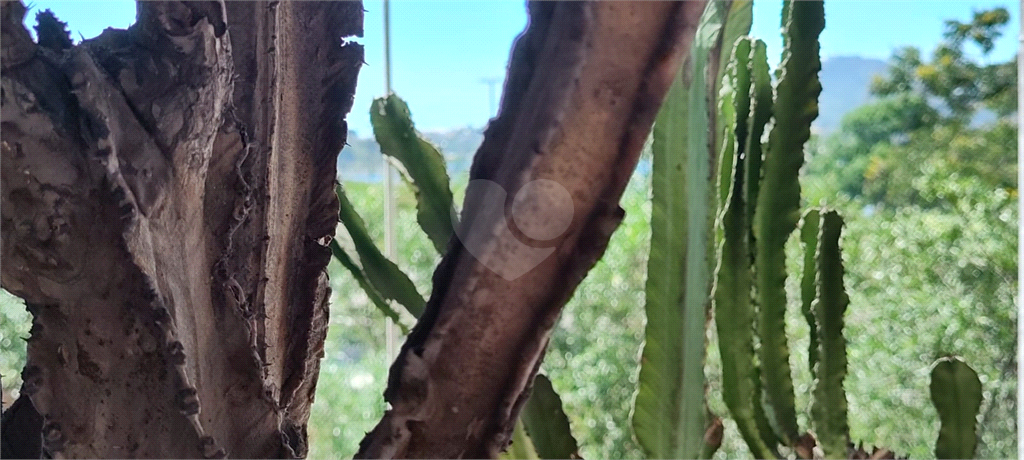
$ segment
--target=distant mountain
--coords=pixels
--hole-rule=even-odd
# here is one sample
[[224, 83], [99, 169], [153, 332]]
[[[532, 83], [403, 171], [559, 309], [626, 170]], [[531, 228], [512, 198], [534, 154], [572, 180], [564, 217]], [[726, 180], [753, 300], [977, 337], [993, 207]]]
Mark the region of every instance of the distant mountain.
[[816, 131], [823, 134], [830, 132], [838, 128], [842, 117], [850, 111], [866, 103], [871, 99], [870, 92], [870, 84], [874, 76], [883, 74], [887, 67], [886, 62], [881, 60], [853, 56], [851, 57], [835, 57], [823, 61], [819, 76], [822, 83], [822, 92], [819, 98], [819, 115], [813, 126]]
[[379, 147], [374, 138], [370, 137], [359, 137], [356, 132], [349, 130], [346, 143], [339, 155], [337, 162], [338, 176], [346, 180], [353, 180], [365, 182], [376, 182], [382, 179], [383, 165]]
[[[383, 176], [383, 162], [378, 145], [373, 137], [361, 137], [354, 131], [349, 131], [347, 142], [338, 158], [338, 173], [343, 179], [370, 182], [380, 181]], [[438, 148], [444, 157], [450, 174], [454, 175], [468, 171], [473, 157], [483, 138], [483, 130], [478, 128], [466, 127], [445, 131], [429, 131], [420, 133]]]
[[483, 129], [466, 127], [448, 131], [430, 131], [422, 133], [425, 138], [439, 148], [445, 158], [449, 171], [452, 175], [469, 170], [473, 156], [483, 139]]
[[[812, 128], [815, 133], [826, 134], [838, 128], [841, 119], [847, 112], [870, 101], [869, 89], [872, 78], [886, 70], [886, 61], [857, 57], [835, 57], [823, 60], [820, 76], [823, 89], [819, 99], [820, 113]], [[347, 144], [338, 159], [339, 176], [347, 180], [374, 182], [381, 180], [383, 168], [378, 145], [372, 137], [359, 137], [354, 131], [350, 131]], [[424, 137], [437, 146], [444, 156], [452, 176], [466, 173], [471, 165], [473, 155], [483, 139], [483, 128], [464, 127], [446, 131], [430, 131], [422, 133]]]

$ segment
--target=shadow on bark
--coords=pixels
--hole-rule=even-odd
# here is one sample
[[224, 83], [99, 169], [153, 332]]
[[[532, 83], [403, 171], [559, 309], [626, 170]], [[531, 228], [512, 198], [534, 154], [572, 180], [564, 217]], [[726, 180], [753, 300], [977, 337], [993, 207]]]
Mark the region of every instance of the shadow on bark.
[[[448, 250], [434, 274], [433, 291], [425, 311], [392, 366], [385, 397], [393, 406], [362, 443], [357, 458], [492, 458], [507, 447], [521, 407], [526, 401], [558, 314], [585, 275], [598, 260], [625, 213], [618, 204], [666, 92], [688, 52], [705, 2], [605, 2], [534, 2], [529, 4], [530, 25], [514, 44], [498, 118], [492, 120], [473, 162], [458, 235], [475, 241], [450, 240]], [[551, 222], [562, 222], [567, 214], [573, 217], [566, 231], [542, 243], [523, 236], [548, 234]], [[510, 198], [501, 206], [491, 206], [486, 189], [496, 183]], [[562, 202], [536, 184], [557, 184], [572, 200]], [[536, 263], [536, 247], [553, 247], [551, 255]], [[509, 230], [506, 216], [516, 215], [516, 229]], [[528, 183], [536, 191], [517, 196]]]

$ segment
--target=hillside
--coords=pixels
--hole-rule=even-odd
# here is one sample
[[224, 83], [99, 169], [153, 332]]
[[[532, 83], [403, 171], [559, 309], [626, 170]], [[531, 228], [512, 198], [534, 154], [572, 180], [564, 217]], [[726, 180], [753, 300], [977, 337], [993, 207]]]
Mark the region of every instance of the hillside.
[[[883, 60], [855, 57], [835, 57], [823, 61], [820, 76], [823, 88], [820, 98], [820, 113], [812, 128], [818, 133], [829, 133], [837, 127], [843, 115], [870, 100], [869, 87], [873, 76], [884, 71], [887, 64]], [[378, 146], [372, 137], [360, 137], [350, 130], [348, 142], [338, 159], [339, 174], [343, 179], [370, 182], [381, 180], [382, 163]], [[446, 158], [451, 175], [464, 174], [470, 167], [473, 155], [482, 140], [482, 128], [463, 127], [447, 131], [434, 131], [422, 133], [428, 140], [437, 145]]]
[[875, 59], [854, 57], [836, 57], [825, 60], [822, 64], [822, 69], [819, 76], [822, 83], [822, 92], [819, 98], [819, 115], [812, 127], [820, 133], [827, 133], [837, 128], [843, 115], [855, 108], [869, 101], [870, 97], [869, 91], [872, 78], [876, 75], [883, 73], [887, 67], [885, 61]]

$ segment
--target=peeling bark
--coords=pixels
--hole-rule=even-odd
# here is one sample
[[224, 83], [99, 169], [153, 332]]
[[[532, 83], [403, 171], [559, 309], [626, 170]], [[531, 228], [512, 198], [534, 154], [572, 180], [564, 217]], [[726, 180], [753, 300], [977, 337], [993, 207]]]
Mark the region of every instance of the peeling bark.
[[[499, 114], [490, 124], [473, 163], [459, 234], [475, 239], [471, 244], [454, 238], [434, 277], [433, 291], [424, 313], [392, 366], [385, 398], [393, 405], [376, 428], [363, 440], [357, 458], [492, 458], [507, 447], [518, 413], [527, 396], [559, 312], [587, 272], [601, 256], [625, 212], [617, 205], [663, 98], [692, 41], [705, 2], [604, 2], [534, 2], [529, 5], [530, 25], [514, 46]], [[553, 247], [555, 252], [535, 266], [531, 249], [522, 243], [523, 235], [543, 234], [567, 212], [574, 216], [566, 232], [535, 247]], [[552, 181], [569, 193], [571, 203], [560, 203], [547, 193], [527, 193], [523, 199], [511, 200], [526, 184], [539, 180]], [[504, 206], [489, 206], [484, 182], [472, 183], [479, 178], [498, 184], [509, 196]], [[506, 215], [528, 215], [509, 232]]]
[[41, 427], [22, 434], [4, 432], [4, 448], [38, 446], [53, 457], [298, 457], [306, 455], [305, 429], [326, 337], [328, 289], [325, 270], [336, 219], [335, 163], [348, 131], [344, 119], [351, 106], [363, 48], [343, 38], [362, 34], [362, 5], [358, 2], [327, 3], [215, 2], [139, 2], [137, 23], [127, 30], [110, 30], [69, 50], [35, 45], [22, 25], [23, 4], [2, 2], [2, 159], [0, 163], [3, 287], [25, 299], [33, 318], [23, 392], [40, 415]]

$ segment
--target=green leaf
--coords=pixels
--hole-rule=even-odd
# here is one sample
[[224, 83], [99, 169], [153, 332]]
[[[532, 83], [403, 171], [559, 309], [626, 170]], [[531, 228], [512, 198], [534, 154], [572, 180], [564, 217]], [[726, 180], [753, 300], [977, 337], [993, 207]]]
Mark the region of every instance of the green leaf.
[[948, 357], [939, 360], [935, 363], [931, 373], [930, 393], [932, 401], [940, 417], [941, 425], [935, 448], [935, 456], [940, 459], [959, 459], [974, 458], [977, 448], [977, 435], [976, 431], [977, 419], [982, 400], [982, 385], [976, 372], [968, 365], [956, 357]]
[[762, 145], [761, 141], [765, 127], [772, 116], [773, 104], [773, 89], [767, 61], [766, 46], [762, 40], [754, 40], [750, 62], [751, 72], [749, 119], [746, 124], [747, 128], [744, 151], [746, 159], [746, 178], [745, 182], [749, 216], [748, 220], [752, 223], [760, 188], [763, 160]]
[[843, 282], [844, 271], [839, 241], [843, 223], [841, 216], [835, 211], [828, 211], [821, 215], [821, 225], [817, 259], [817, 297], [812, 307], [819, 331], [818, 361], [815, 370], [814, 400], [811, 411], [818, 442], [827, 458], [847, 459], [847, 446], [849, 442], [849, 429], [847, 415], [847, 398], [843, 385], [847, 370], [847, 359], [846, 342], [843, 332], [845, 314], [849, 301]]
[[[738, 39], [750, 33], [752, 22], [752, 0], [735, 0], [731, 2], [721, 37], [721, 47], [718, 62], [716, 85], [712, 94], [717, 95], [724, 95], [728, 93], [722, 89], [728, 79], [728, 72], [727, 68], [732, 61], [734, 54], [734, 47]], [[731, 113], [725, 113], [719, 110], [715, 119], [716, 132], [714, 152], [721, 152], [728, 135], [724, 132], [723, 127], [730, 124], [733, 117]], [[725, 170], [725, 176], [729, 175], [730, 167]], [[731, 111], [731, 104], [724, 106]], [[729, 190], [726, 184], [721, 190]], [[724, 203], [724, 199], [720, 203]]]
[[[362, 219], [355, 210], [345, 194], [343, 189], [340, 185], [337, 189], [340, 205], [339, 218], [350, 236], [355, 248], [361, 275], [350, 269], [358, 279], [362, 276], [366, 281], [381, 297], [398, 302], [416, 317], [420, 316], [425, 306], [425, 301], [407, 275], [396, 265], [382, 254], [369, 235]], [[345, 262], [339, 256], [339, 261]], [[352, 258], [353, 266], [356, 261]]]
[[741, 67], [745, 68], [750, 49], [750, 40], [742, 40], [737, 43], [734, 63], [730, 64], [729, 82], [723, 91], [733, 84], [738, 88], [735, 94], [732, 129], [741, 140], [728, 139], [725, 145], [733, 148], [732, 178], [727, 197], [727, 205], [720, 219], [724, 232], [713, 295], [722, 369], [722, 390], [723, 398], [743, 437], [755, 458], [775, 458], [776, 454], [763, 441], [755, 416], [755, 407], [760, 404], [760, 394], [755, 385], [757, 374], [754, 365], [753, 330], [755, 313], [751, 298], [752, 291], [751, 270], [750, 232], [744, 184], [746, 176], [744, 168], [745, 159], [740, 148], [747, 135], [739, 128], [747, 122], [749, 105], [749, 89], [736, 80], [746, 80], [749, 85], [749, 75], [736, 70]]
[[511, 444], [507, 451], [499, 455], [499, 458], [509, 460], [516, 459], [537, 460], [541, 458], [538, 454], [529, 436], [526, 432], [522, 419], [516, 421]]
[[[746, 199], [747, 223], [751, 226], [749, 230], [751, 266], [756, 259], [756, 244], [752, 226], [759, 192], [763, 159], [761, 139], [766, 125], [772, 116], [773, 98], [773, 90], [767, 62], [765, 42], [755, 39], [751, 52], [750, 67], [750, 102], [744, 151], [745, 160], [744, 164], [745, 176], [744, 183]], [[780, 441], [766, 414], [762, 403], [763, 393], [761, 384], [760, 369], [755, 361], [754, 374], [754, 393], [756, 398], [753, 413], [760, 434], [765, 444], [774, 450]], [[757, 311], [756, 297], [752, 307]]]
[[401, 319], [399, 315], [369, 281], [362, 269], [340, 246], [336, 240], [332, 240], [330, 246], [333, 254], [339, 261], [353, 276], [375, 306], [395, 323], [399, 326], [403, 334], [408, 334], [409, 328]]
[[818, 248], [818, 235], [820, 231], [820, 211], [816, 209], [810, 209], [803, 215], [801, 231], [801, 239], [804, 249], [804, 263], [802, 275], [801, 286], [802, 313], [809, 326], [809, 337], [808, 358], [809, 368], [813, 373], [817, 361], [818, 347], [818, 337], [817, 324], [812, 306], [816, 296], [816, 277], [817, 273], [816, 262], [816, 256]]
[[803, 147], [809, 136], [810, 124], [817, 115], [817, 98], [821, 90], [817, 75], [820, 68], [818, 37], [824, 25], [823, 3], [812, 1], [786, 3], [787, 18], [785, 30], [787, 37], [781, 74], [773, 110], [775, 123], [770, 133], [763, 165], [762, 181], [754, 217], [754, 230], [756, 242], [755, 269], [759, 311], [758, 331], [761, 345], [759, 352], [764, 389], [785, 443], [790, 446], [797, 440], [799, 431], [796, 419], [794, 395], [784, 317], [787, 303], [785, 289], [786, 272], [784, 247], [798, 220], [800, 200], [799, 170], [803, 162]]
[[718, 75], [722, 76], [728, 60], [733, 54], [733, 46], [738, 38], [750, 34], [752, 23], [753, 0], [733, 0], [730, 5], [725, 24], [721, 37], [723, 45], [721, 52], [721, 57], [719, 64]]
[[737, 39], [733, 47], [733, 53], [725, 70], [726, 74], [719, 92], [719, 133], [721, 138], [717, 152], [721, 152], [719, 158], [719, 211], [725, 208], [733, 181], [733, 166], [734, 158], [744, 153], [750, 105], [750, 64], [751, 40], [748, 36]]
[[576, 439], [571, 434], [569, 421], [563, 410], [561, 400], [554, 390], [550, 381], [546, 376], [538, 374], [535, 379], [532, 391], [520, 417], [539, 457], [545, 459], [563, 459], [580, 458]]
[[709, 142], [708, 96], [711, 85], [704, 76], [709, 54], [716, 45], [725, 15], [725, 2], [708, 2], [700, 22], [687, 64], [678, 74], [656, 120], [653, 134], [652, 209], [652, 235], [646, 291], [647, 322], [638, 389], [632, 420], [637, 440], [649, 458], [696, 458], [702, 451], [704, 431], [704, 387], [705, 317], [710, 297], [714, 207], [717, 196], [712, 170], [716, 158]]
[[417, 221], [440, 254], [444, 252], [454, 231], [454, 215], [453, 200], [444, 158], [436, 148], [420, 136], [414, 127], [407, 104], [396, 95], [391, 95], [387, 97], [375, 99], [370, 112], [370, 117], [376, 139], [381, 148], [382, 153], [398, 161], [403, 177], [414, 189], [417, 201]]
[[754, 380], [753, 384], [755, 397], [755, 404], [753, 410], [754, 419], [757, 424], [758, 431], [763, 441], [773, 452], [777, 453], [777, 445], [780, 444], [780, 440], [775, 431], [775, 429], [771, 424], [765, 410], [764, 399], [764, 393], [762, 389], [759, 364], [755, 359], [754, 370]]

